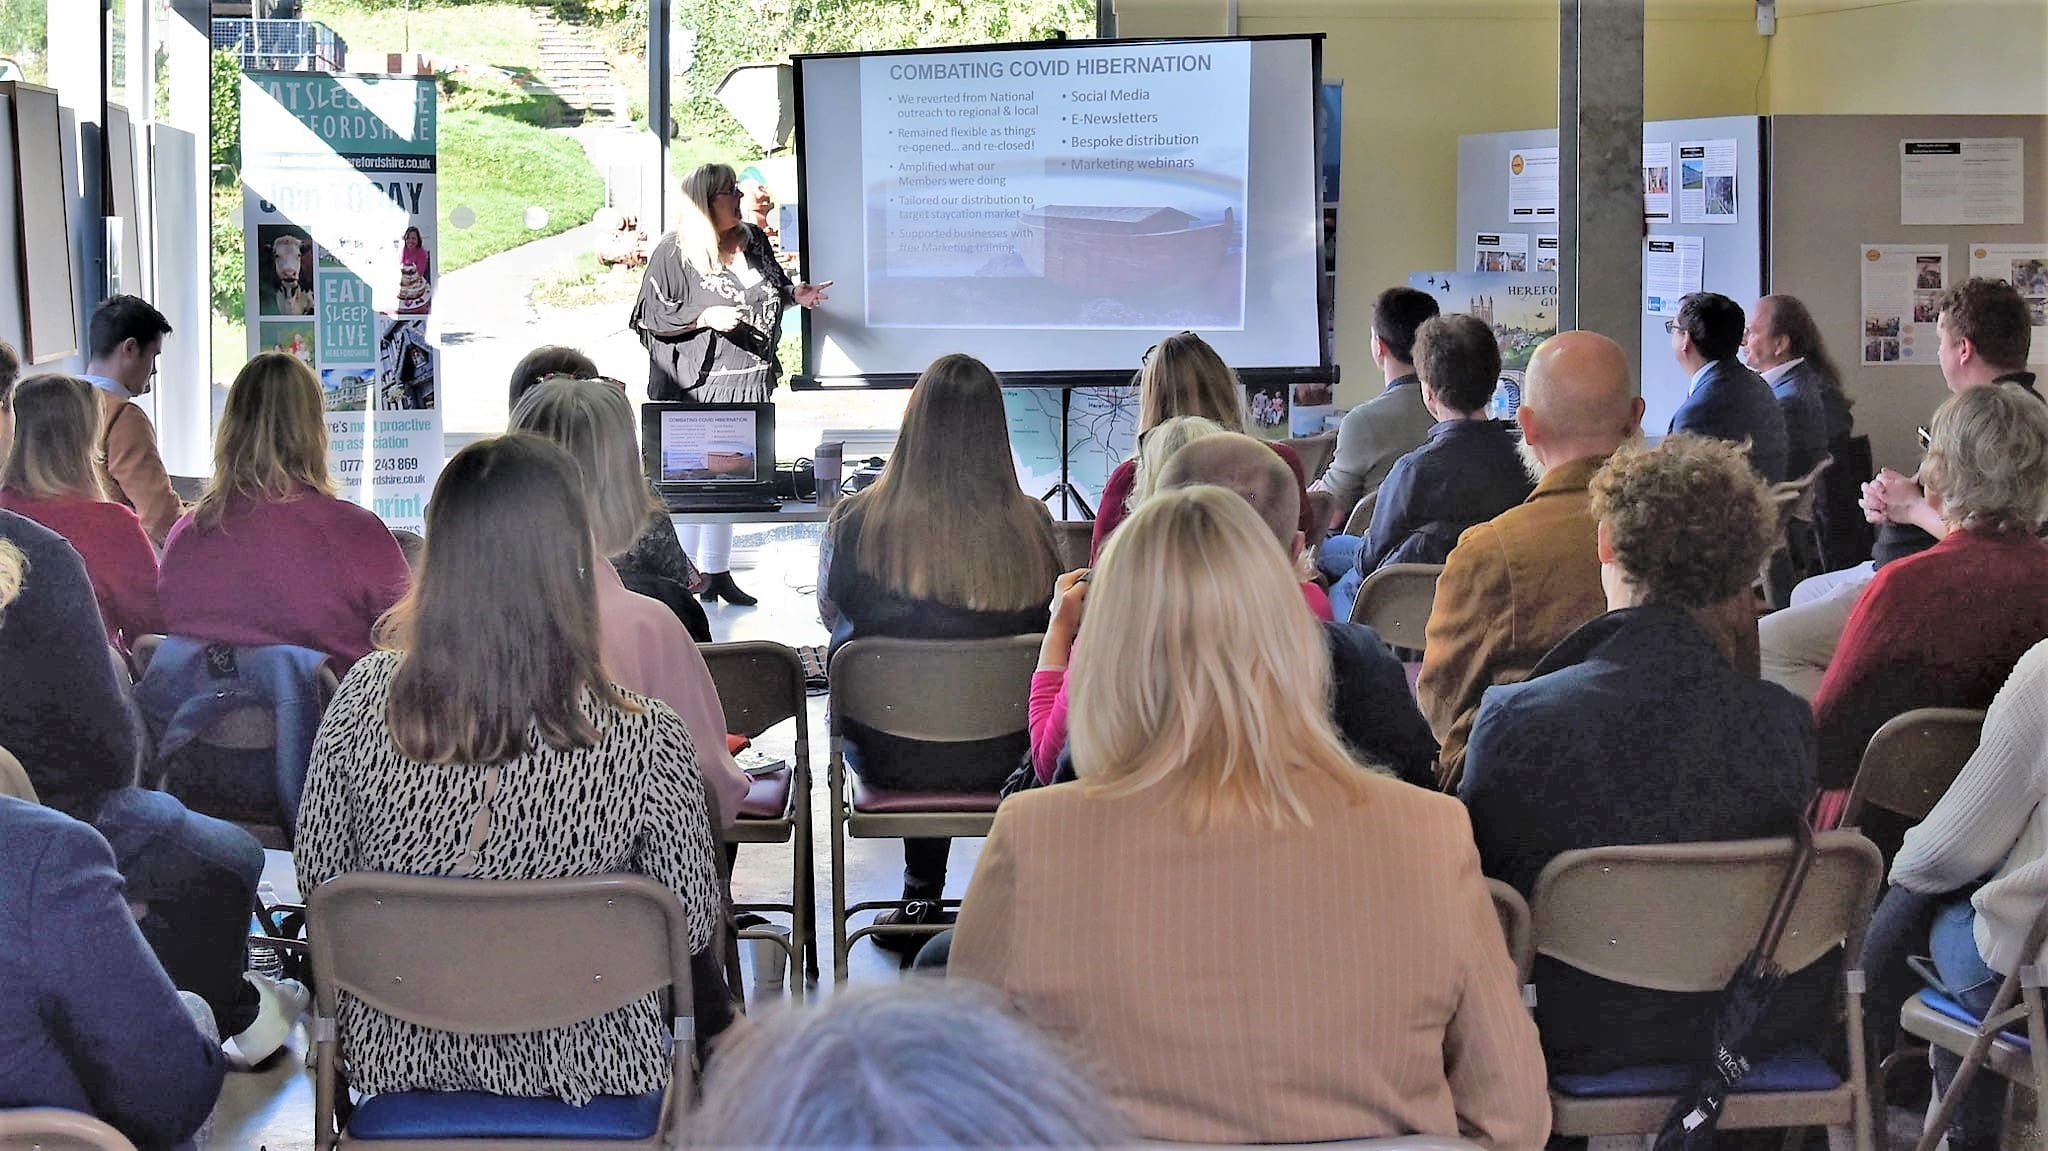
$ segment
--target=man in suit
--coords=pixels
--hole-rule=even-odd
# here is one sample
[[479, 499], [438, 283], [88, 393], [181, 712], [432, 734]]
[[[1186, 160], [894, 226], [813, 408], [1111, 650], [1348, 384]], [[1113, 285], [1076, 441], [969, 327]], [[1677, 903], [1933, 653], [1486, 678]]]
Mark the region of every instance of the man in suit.
[[1787, 433], [1787, 477], [1800, 479], [1831, 454], [1831, 443], [1850, 434], [1851, 417], [1832, 363], [1820, 341], [1818, 329], [1803, 302], [1789, 295], [1774, 294], [1761, 297], [1751, 311], [1742, 341], [1743, 360], [1768, 383], [1779, 405]]
[[[1422, 324], [1440, 313], [1434, 297], [1415, 288], [1395, 287], [1382, 292], [1374, 304], [1371, 353], [1387, 384], [1380, 396], [1347, 412], [1339, 426], [1333, 461], [1308, 490], [1331, 493], [1339, 516], [1348, 516], [1359, 499], [1376, 491], [1397, 459], [1425, 443], [1436, 421], [1423, 400], [1421, 384], [1413, 362], [1415, 338]], [[1336, 579], [1352, 567], [1357, 547], [1355, 542], [1334, 551], [1326, 550], [1317, 557], [1330, 579]]]
[[103, 465], [109, 496], [133, 508], [153, 541], [160, 547], [184, 509], [159, 456], [154, 428], [145, 412], [130, 401], [148, 393], [153, 385], [158, 355], [172, 326], [158, 310], [137, 297], [119, 294], [102, 303], [91, 319], [88, 336], [90, 359], [83, 377], [96, 388], [100, 400]]
[[1735, 358], [1744, 338], [1745, 318], [1740, 306], [1724, 295], [1702, 292], [1683, 297], [1677, 318], [1666, 323], [1674, 357], [1690, 375], [1689, 395], [1671, 420], [1668, 431], [1748, 443], [1750, 463], [1768, 484], [1788, 479], [1788, 446], [1786, 424], [1770, 385]]
[[1541, 479], [1525, 502], [1462, 533], [1439, 578], [1417, 690], [1418, 701], [1442, 747], [1438, 768], [1439, 784], [1454, 789], [1462, 773], [1466, 739], [1486, 687], [1523, 680], [1555, 643], [1605, 610], [1587, 485], [1610, 454], [1638, 434], [1644, 408], [1620, 347], [1607, 337], [1587, 331], [1569, 331], [1546, 340], [1533, 355], [1516, 419], [1523, 431], [1524, 450]]

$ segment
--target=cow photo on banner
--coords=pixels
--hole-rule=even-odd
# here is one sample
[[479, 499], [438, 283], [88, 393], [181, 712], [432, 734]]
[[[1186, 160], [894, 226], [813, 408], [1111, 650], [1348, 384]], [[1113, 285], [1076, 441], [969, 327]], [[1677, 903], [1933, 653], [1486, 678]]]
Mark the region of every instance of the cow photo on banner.
[[281, 351], [296, 355], [317, 370], [329, 415], [330, 469], [343, 497], [370, 508], [393, 527], [421, 529], [425, 504], [443, 458], [443, 428], [437, 384], [438, 353], [429, 327], [436, 283], [436, 94], [432, 77], [355, 76], [297, 72], [253, 72], [242, 77], [248, 352]]

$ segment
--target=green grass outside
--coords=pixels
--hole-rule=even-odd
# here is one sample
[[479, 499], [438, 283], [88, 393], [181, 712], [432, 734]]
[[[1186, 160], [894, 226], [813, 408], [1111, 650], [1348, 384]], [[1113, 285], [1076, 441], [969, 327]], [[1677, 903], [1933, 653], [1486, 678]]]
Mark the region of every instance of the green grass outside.
[[439, 61], [532, 71], [540, 67], [539, 35], [527, 5], [510, 3], [455, 5], [407, 12], [400, 9], [368, 10], [342, 0], [303, 0], [303, 17], [330, 26], [348, 44], [352, 71], [382, 71], [386, 53], [422, 52]]
[[[500, 252], [587, 223], [603, 204], [604, 182], [580, 146], [569, 134], [545, 131], [489, 113], [445, 110], [440, 118], [439, 201], [439, 265], [444, 274]], [[523, 216], [529, 206], [540, 206], [549, 214], [546, 226], [529, 230]], [[466, 229], [454, 228], [449, 216], [459, 206], [474, 212], [476, 221]]]

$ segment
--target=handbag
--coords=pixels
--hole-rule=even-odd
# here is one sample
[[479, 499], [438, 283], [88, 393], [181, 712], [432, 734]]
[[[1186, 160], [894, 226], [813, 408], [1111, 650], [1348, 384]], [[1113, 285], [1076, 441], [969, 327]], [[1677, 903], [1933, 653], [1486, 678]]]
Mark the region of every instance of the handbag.
[[1690, 1090], [1680, 1095], [1658, 1131], [1653, 1151], [1705, 1151], [1713, 1147], [1715, 1130], [1727, 1096], [1746, 1075], [1751, 1066], [1740, 1050], [1756, 1026], [1768, 1013], [1774, 996], [1786, 973], [1775, 961], [1775, 952], [1814, 860], [1815, 850], [1811, 831], [1803, 817], [1796, 824], [1797, 848], [1756, 943], [1730, 979], [1716, 1007], [1710, 1048]]

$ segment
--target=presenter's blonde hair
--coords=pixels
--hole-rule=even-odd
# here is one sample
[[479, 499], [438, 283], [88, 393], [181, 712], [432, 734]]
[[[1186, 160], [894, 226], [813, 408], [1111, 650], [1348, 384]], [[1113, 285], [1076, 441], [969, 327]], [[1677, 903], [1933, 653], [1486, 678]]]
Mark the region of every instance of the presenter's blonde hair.
[[1118, 528], [1093, 571], [1085, 625], [1072, 657], [1070, 735], [1078, 777], [1106, 795], [1127, 795], [1159, 787], [1175, 787], [1191, 826], [1198, 828], [1247, 816], [1275, 826], [1313, 822], [1299, 783], [1312, 775], [1330, 779], [1355, 802], [1364, 799], [1369, 769], [1354, 761], [1328, 717], [1330, 670], [1320, 626], [1304, 606], [1296, 576], [1271, 531], [1243, 499], [1219, 486], [1202, 485], [1159, 492]]
[[631, 404], [624, 392], [603, 381], [556, 377], [530, 388], [512, 411], [509, 430], [535, 433], [563, 448], [577, 465], [596, 547], [603, 556], [619, 555], [632, 547], [656, 506], [640, 468]]
[[336, 492], [327, 467], [328, 440], [321, 388], [309, 365], [289, 353], [269, 352], [253, 357], [234, 379], [222, 412], [215, 442], [214, 473], [193, 512], [196, 527], [213, 527], [222, 520], [229, 498], [237, 494], [260, 501], [284, 501], [295, 497], [302, 488], [330, 497]]
[[1227, 429], [1213, 420], [1202, 416], [1177, 416], [1161, 422], [1144, 434], [1139, 445], [1133, 488], [1126, 504], [1127, 510], [1133, 510], [1159, 488], [1159, 478], [1168, 459], [1189, 443], [1214, 435], [1226, 433]]
[[721, 237], [714, 223], [713, 200], [717, 194], [738, 186], [734, 169], [725, 164], [706, 164], [693, 169], [681, 182], [682, 199], [675, 228], [679, 254], [685, 262], [707, 277], [717, 273], [722, 265], [720, 246]]
[[895, 450], [874, 485], [836, 507], [827, 534], [840, 549], [839, 535], [856, 512], [863, 518], [851, 558], [859, 571], [900, 595], [983, 611], [1021, 611], [1047, 604], [1062, 564], [1047, 507], [1021, 491], [1010, 449], [1000, 381], [990, 369], [969, 355], [951, 354], [934, 361], [918, 378], [906, 407]]
[[10, 401], [14, 419], [14, 442], [0, 475], [0, 484], [34, 498], [73, 496], [102, 500], [106, 498], [99, 470], [100, 407], [95, 388], [83, 379], [63, 374], [39, 374], [19, 383]]
[[1229, 431], [1247, 431], [1242, 389], [1237, 375], [1205, 341], [1193, 332], [1183, 332], [1161, 341], [1149, 352], [1139, 374], [1141, 434], [1175, 416], [1201, 416], [1214, 421]]

